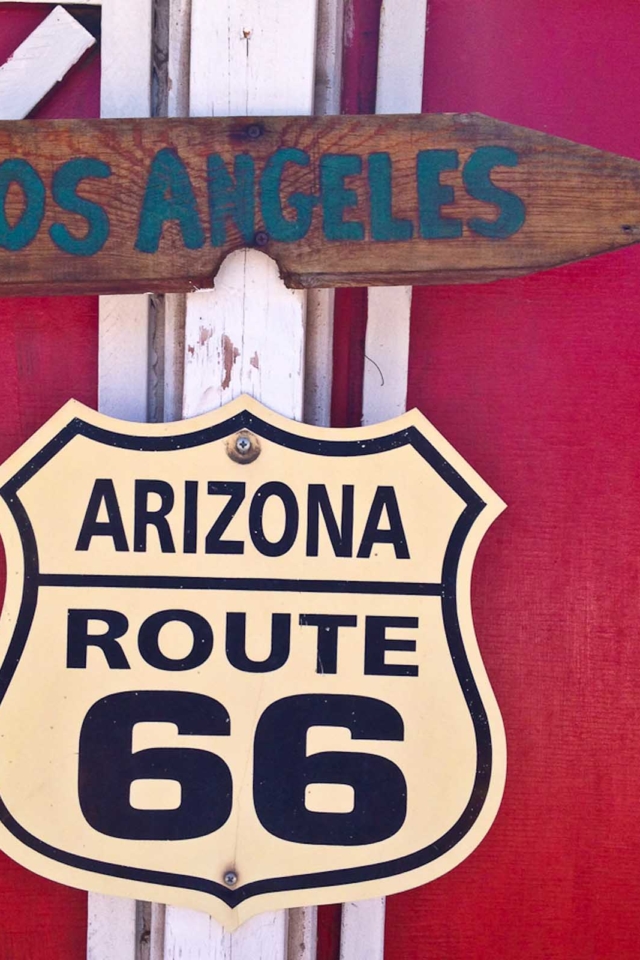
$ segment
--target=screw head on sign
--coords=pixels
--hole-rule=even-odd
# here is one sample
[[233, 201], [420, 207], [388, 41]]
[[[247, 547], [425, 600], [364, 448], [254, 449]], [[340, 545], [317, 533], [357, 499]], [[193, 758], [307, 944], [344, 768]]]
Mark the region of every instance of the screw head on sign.
[[257, 247], [263, 247], [267, 245], [270, 239], [269, 234], [265, 231], [258, 231], [255, 235], [254, 242]]
[[227, 455], [234, 461], [239, 464], [249, 464], [255, 461], [260, 455], [261, 451], [261, 447], [259, 439], [256, 435], [247, 430], [243, 430], [238, 433], [227, 438], [226, 445]]
[[237, 882], [238, 878], [236, 873], [232, 871], [229, 871], [224, 874], [224, 883], [228, 886], [234, 886]]
[[250, 124], [247, 128], [247, 137], [254, 140], [258, 139], [262, 136], [263, 130], [262, 126], [258, 124]]

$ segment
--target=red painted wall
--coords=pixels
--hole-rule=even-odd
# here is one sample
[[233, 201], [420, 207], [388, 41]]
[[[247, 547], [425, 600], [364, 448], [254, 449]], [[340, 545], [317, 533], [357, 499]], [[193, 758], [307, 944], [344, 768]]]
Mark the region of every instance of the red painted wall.
[[[0, 462], [4, 459], [72, 396], [95, 407], [97, 395], [97, 302], [94, 298], [24, 299], [0, 299]], [[0, 960], [83, 960], [86, 956], [86, 894], [37, 878], [0, 853]], [[33, 113], [42, 118], [91, 117], [99, 115], [99, 54], [95, 51], [90, 53]], [[0, 65], [50, 12], [51, 7], [38, 4], [0, 4]]]
[[[470, 859], [451, 874], [425, 888], [389, 899], [386, 960], [637, 960], [640, 940], [640, 744], [638, 691], [640, 588], [640, 248], [633, 248], [541, 275], [484, 286], [417, 289], [412, 327], [409, 396], [510, 505], [481, 546], [474, 579], [474, 609], [478, 638], [507, 726], [509, 765], [506, 795], [494, 829]], [[640, 84], [636, 68], [640, 39], [640, 20], [635, 0], [431, 0], [424, 105], [430, 111], [477, 111], [640, 159]]]

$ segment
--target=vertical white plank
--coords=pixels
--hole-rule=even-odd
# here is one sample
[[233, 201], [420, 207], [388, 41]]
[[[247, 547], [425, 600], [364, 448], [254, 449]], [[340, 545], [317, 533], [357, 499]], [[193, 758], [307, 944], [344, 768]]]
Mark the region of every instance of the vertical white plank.
[[[189, 113], [190, 66], [191, 54], [191, 28], [192, 0], [168, 0], [169, 27], [167, 72], [166, 111], [168, 117], [186, 117]], [[164, 297], [164, 321], [163, 406], [163, 418], [165, 422], [181, 419], [182, 414], [182, 401], [184, 373], [186, 298], [184, 294], [169, 294]]]
[[[99, 311], [99, 375], [98, 390], [100, 410], [110, 415], [136, 421], [144, 421], [147, 415], [148, 371], [148, 297], [139, 295], [127, 297], [101, 297]], [[102, 8], [101, 89], [101, 116], [111, 118], [148, 116], [150, 112], [150, 94], [152, 35], [152, 0], [104, 0]], [[137, 947], [137, 906], [135, 901], [89, 894], [88, 914], [88, 960], [135, 960]]]
[[289, 911], [287, 960], [316, 960], [317, 952], [318, 917], [317, 908], [307, 908]]
[[285, 939], [285, 916], [283, 912], [266, 914], [255, 918], [247, 924], [242, 936], [225, 932], [208, 915], [189, 910], [168, 908], [165, 938], [165, 960], [238, 960], [245, 957], [254, 960], [280, 960]]
[[[141, 422], [146, 420], [148, 407], [149, 315], [148, 296], [102, 296], [100, 304], [99, 407], [102, 411], [121, 418]], [[150, 115], [150, 92], [152, 37], [152, 0], [104, 0], [102, 7], [101, 116], [111, 118], [144, 117]]]
[[[242, 392], [249, 392], [277, 411], [300, 420], [302, 414], [303, 390], [305, 294], [287, 290], [279, 279], [276, 265], [258, 251], [241, 251], [228, 258], [217, 276], [215, 289], [187, 297], [183, 416], [191, 416], [214, 408]], [[310, 114], [313, 104], [316, 0], [219, 0], [192, 0], [191, 23], [190, 114], [196, 116]], [[285, 912], [269, 913], [251, 919], [231, 936], [205, 915], [167, 907], [165, 924], [165, 960], [286, 960], [289, 921]], [[291, 952], [291, 960], [312, 960], [316, 946], [306, 938], [303, 951]], [[306, 911], [299, 923], [308, 930], [316, 918]]]
[[[368, 309], [363, 396], [363, 424], [372, 424], [400, 415], [406, 408], [412, 287], [370, 288], [368, 295]], [[376, 113], [417, 113], [421, 111], [424, 71], [424, 52], [426, 32], [427, 0], [383, 0], [381, 16], [376, 105]], [[385, 902], [383, 898], [359, 903], [346, 904], [343, 908], [341, 938], [341, 960], [384, 960]]]
[[384, 950], [385, 908], [385, 898], [376, 899], [349, 904], [343, 907], [343, 912], [341, 932], [341, 947], [340, 956], [341, 960], [383, 960]]
[[244, 393], [255, 396], [275, 411], [299, 420], [302, 416], [303, 376], [303, 339], [302, 322], [304, 306], [304, 292], [288, 290], [280, 280], [277, 264], [266, 255], [255, 250], [241, 250], [228, 256], [218, 273], [214, 290], [197, 292], [188, 298], [187, 351], [185, 361], [185, 388], [183, 414], [186, 419], [217, 407]]
[[150, 904], [150, 920], [148, 960], [164, 960], [165, 954], [165, 925], [166, 909], [164, 905], [156, 904]]
[[103, 0], [102, 6], [101, 67], [101, 115], [106, 118], [128, 118], [149, 116], [151, 99], [150, 89], [152, 36], [152, 0]]
[[169, 0], [169, 22], [167, 112], [168, 117], [187, 117], [189, 112], [189, 90], [192, 0]]
[[148, 400], [148, 297], [144, 295], [106, 296], [100, 298], [99, 313], [99, 363], [98, 404], [101, 411], [115, 417], [143, 423], [147, 418]]
[[315, 37], [316, 33], [316, 0], [216, 0], [193, 0], [191, 66], [191, 116], [310, 115], [313, 106]]
[[363, 390], [363, 424], [373, 424], [401, 415], [406, 409], [412, 287], [381, 287], [369, 289]]
[[185, 909], [180, 910], [168, 907], [165, 929], [165, 951], [164, 960], [226, 960], [230, 955], [230, 945], [231, 935], [220, 930], [219, 926], [208, 915]]
[[87, 948], [87, 960], [136, 960], [136, 936], [137, 928], [136, 901], [119, 898], [89, 895], [89, 914]]
[[[406, 404], [411, 302], [411, 288], [370, 288], [366, 340], [363, 397], [363, 424], [373, 424], [405, 412]], [[426, 26], [427, 0], [383, 0], [381, 16], [376, 112], [383, 114], [421, 112], [424, 69], [424, 53]]]
[[[335, 291], [330, 289], [310, 290], [308, 298], [306, 342], [306, 365], [304, 418], [306, 422], [324, 426], [330, 426], [333, 361], [333, 339]], [[344, 0], [318, 0], [318, 18], [314, 113], [318, 115], [335, 115], [340, 113], [342, 84], [342, 57], [344, 22]]]

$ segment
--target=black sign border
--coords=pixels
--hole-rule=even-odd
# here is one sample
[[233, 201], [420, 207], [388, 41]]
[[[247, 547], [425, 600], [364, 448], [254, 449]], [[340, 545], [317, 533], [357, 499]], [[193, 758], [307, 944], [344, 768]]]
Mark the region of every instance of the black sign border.
[[166, 451], [190, 448], [217, 441], [246, 429], [267, 440], [296, 451], [329, 457], [356, 457], [380, 453], [411, 445], [466, 504], [455, 526], [446, 551], [440, 591], [446, 637], [462, 693], [466, 701], [474, 727], [477, 750], [476, 776], [467, 806], [455, 824], [438, 840], [418, 851], [383, 863], [254, 881], [233, 890], [214, 881], [171, 873], [110, 864], [59, 850], [32, 835], [16, 821], [0, 795], [0, 821], [20, 843], [44, 857], [73, 868], [122, 879], [206, 893], [234, 908], [253, 897], [278, 892], [356, 884], [408, 873], [442, 857], [469, 833], [484, 807], [491, 780], [493, 750], [489, 720], [467, 656], [458, 618], [456, 586], [461, 550], [474, 523], [487, 504], [414, 425], [384, 436], [360, 440], [318, 439], [290, 433], [261, 419], [247, 409], [218, 424], [177, 436], [134, 436], [115, 432], [75, 417], [0, 489], [0, 493], [15, 520], [22, 543], [25, 573], [22, 599], [13, 635], [0, 670], [0, 707], [17, 667], [31, 628], [41, 581], [37, 544], [33, 528], [19, 496], [19, 490], [78, 434], [104, 445], [139, 451]]

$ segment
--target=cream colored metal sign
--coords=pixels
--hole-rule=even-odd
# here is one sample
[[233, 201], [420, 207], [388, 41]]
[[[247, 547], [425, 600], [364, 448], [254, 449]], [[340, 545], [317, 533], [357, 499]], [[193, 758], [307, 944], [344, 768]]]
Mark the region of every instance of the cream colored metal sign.
[[10, 574], [0, 629], [0, 847], [33, 871], [78, 888], [205, 909], [230, 928], [264, 909], [386, 895], [430, 881], [459, 864], [482, 841], [498, 809], [505, 778], [505, 744], [501, 720], [474, 637], [470, 608], [471, 563], [484, 531], [503, 508], [501, 501], [417, 411], [380, 426], [340, 431], [314, 428], [280, 418], [246, 397], [211, 415], [178, 424], [140, 425], [111, 420], [71, 401], [1, 468], [0, 520]]

